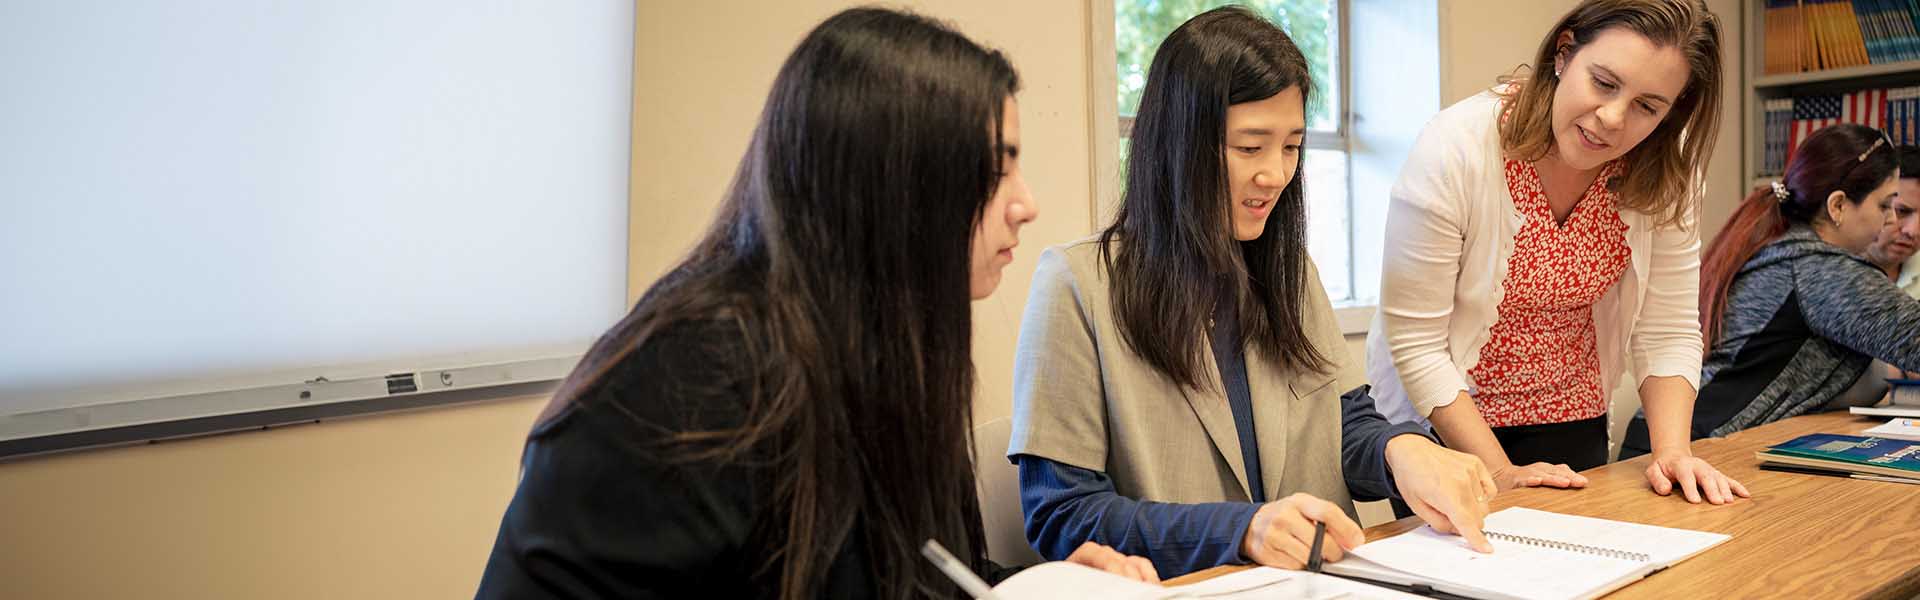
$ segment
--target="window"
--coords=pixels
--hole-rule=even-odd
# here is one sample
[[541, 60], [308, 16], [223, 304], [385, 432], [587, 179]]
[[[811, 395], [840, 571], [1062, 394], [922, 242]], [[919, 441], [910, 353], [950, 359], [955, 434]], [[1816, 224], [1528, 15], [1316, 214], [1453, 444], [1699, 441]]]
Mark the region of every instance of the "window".
[[[1131, 125], [1155, 50], [1170, 32], [1191, 17], [1219, 5], [1236, 4], [1246, 5], [1286, 30], [1307, 59], [1317, 89], [1307, 108], [1308, 128], [1304, 170], [1307, 186], [1309, 252], [1319, 268], [1323, 285], [1336, 306], [1372, 301], [1371, 294], [1357, 294], [1349, 171], [1350, 148], [1347, 135], [1345, 98], [1346, 66], [1341, 23], [1345, 0], [1115, 0], [1114, 6], [1121, 161], [1123, 162]], [[1365, 289], [1376, 287], [1366, 281]]]

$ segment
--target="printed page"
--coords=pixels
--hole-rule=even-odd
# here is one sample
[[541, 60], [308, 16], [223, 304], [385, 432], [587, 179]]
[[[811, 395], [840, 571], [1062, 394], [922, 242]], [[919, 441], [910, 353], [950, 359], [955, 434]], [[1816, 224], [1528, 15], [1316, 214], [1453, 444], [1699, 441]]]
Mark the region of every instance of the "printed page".
[[1419, 600], [1424, 597], [1326, 575], [1264, 567], [1256, 567], [1193, 584], [1170, 587], [1169, 591], [1177, 592], [1180, 598], [1215, 600], [1248, 600], [1281, 598], [1307, 600]]
[[1059, 561], [1038, 564], [1020, 571], [993, 588], [995, 595], [1002, 600], [1012, 600], [1068, 598], [1099, 598], [1103, 600], [1144, 600], [1174, 597], [1178, 592], [1160, 585], [1141, 582], [1081, 565]]

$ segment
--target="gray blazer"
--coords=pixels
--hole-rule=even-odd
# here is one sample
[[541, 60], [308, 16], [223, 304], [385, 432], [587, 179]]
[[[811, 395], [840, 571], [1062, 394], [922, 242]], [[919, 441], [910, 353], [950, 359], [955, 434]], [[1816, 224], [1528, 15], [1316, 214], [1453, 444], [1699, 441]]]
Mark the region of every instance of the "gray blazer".
[[[1112, 313], [1107, 277], [1094, 239], [1048, 248], [1040, 258], [1023, 319], [1016, 353], [1012, 425], [1008, 457], [1025, 454], [1107, 474], [1119, 494], [1135, 499], [1184, 504], [1251, 500], [1239, 439], [1223, 389], [1187, 390], [1157, 372], [1126, 346]], [[1351, 516], [1355, 512], [1341, 473], [1341, 393], [1365, 383], [1364, 374], [1350, 358], [1316, 270], [1309, 262], [1303, 318], [1310, 340], [1332, 362], [1329, 373], [1282, 372], [1277, 364], [1249, 346], [1246, 357], [1266, 499], [1273, 500], [1301, 491], [1337, 504]], [[1204, 364], [1216, 383], [1221, 380], [1209, 346]]]

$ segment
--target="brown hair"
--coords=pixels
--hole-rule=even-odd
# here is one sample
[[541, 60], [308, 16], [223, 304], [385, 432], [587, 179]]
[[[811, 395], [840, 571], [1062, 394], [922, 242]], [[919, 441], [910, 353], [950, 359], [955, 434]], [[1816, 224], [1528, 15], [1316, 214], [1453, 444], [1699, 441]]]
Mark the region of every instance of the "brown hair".
[[[1694, 200], [1693, 183], [1711, 156], [1721, 109], [1720, 20], [1699, 0], [1586, 0], [1565, 15], [1543, 40], [1536, 55], [1531, 75], [1508, 76], [1502, 93], [1510, 114], [1498, 126], [1505, 154], [1530, 161], [1544, 156], [1555, 145], [1549, 115], [1559, 77], [1551, 74], [1559, 56], [1572, 56], [1607, 28], [1624, 27], [1661, 46], [1679, 49], [1690, 67], [1689, 81], [1666, 117], [1649, 136], [1624, 156], [1626, 172], [1637, 175], [1617, 182], [1618, 207], [1653, 215], [1662, 226], [1682, 223]], [[1560, 44], [1562, 33], [1572, 33], [1572, 44]]]

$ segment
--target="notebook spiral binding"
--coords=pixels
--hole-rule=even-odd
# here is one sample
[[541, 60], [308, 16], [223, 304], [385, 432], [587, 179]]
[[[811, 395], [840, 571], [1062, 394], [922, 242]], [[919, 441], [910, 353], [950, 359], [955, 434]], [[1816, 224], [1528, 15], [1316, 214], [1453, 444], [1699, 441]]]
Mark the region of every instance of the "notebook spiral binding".
[[1488, 538], [1535, 546], [1640, 562], [1647, 562], [1652, 559], [1648, 554], [1595, 546], [1576, 544], [1547, 539], [1515, 535], [1488, 530], [1483, 530], [1483, 534]]

